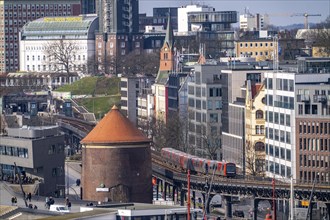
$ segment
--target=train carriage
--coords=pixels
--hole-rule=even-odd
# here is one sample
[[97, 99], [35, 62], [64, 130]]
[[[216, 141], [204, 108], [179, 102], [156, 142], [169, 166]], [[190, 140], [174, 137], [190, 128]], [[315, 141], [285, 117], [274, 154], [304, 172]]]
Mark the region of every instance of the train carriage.
[[228, 162], [212, 160], [207, 159], [188, 154], [172, 148], [163, 148], [161, 151], [161, 155], [166, 163], [169, 163], [177, 168], [179, 167], [183, 170], [189, 169], [192, 173], [197, 174], [197, 173], [204, 174], [212, 174], [229, 177], [236, 177], [236, 164]]

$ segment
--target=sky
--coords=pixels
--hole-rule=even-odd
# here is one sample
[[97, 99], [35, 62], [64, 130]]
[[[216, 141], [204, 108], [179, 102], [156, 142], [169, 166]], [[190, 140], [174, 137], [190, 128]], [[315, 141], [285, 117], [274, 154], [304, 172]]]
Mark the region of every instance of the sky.
[[243, 14], [246, 7], [253, 14], [258, 13], [263, 14], [267, 13], [269, 16], [270, 23], [277, 26], [283, 26], [293, 24], [304, 24], [304, 16], [290, 16], [296, 13], [321, 14], [321, 16], [308, 16], [308, 23], [318, 23], [324, 21], [330, 14], [330, 0], [257, 0], [229, 0], [231, 1], [223, 0], [206, 0], [202, 1], [190, 0], [169, 0], [165, 1], [159, 0], [139, 0], [139, 13], [146, 13], [151, 16], [153, 7], [179, 7], [191, 4], [202, 4], [214, 7], [216, 11], [223, 11], [230, 10], [237, 11], [241, 14]]

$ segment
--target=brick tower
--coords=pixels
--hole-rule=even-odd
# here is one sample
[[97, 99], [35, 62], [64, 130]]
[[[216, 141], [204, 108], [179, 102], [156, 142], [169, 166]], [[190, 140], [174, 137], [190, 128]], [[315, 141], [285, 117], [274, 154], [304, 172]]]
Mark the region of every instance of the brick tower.
[[125, 116], [121, 114], [118, 108], [115, 105], [111, 110], [81, 142], [82, 146], [82, 196], [84, 200], [98, 201], [123, 202], [131, 202], [152, 203], [152, 172], [151, 161], [150, 142]]

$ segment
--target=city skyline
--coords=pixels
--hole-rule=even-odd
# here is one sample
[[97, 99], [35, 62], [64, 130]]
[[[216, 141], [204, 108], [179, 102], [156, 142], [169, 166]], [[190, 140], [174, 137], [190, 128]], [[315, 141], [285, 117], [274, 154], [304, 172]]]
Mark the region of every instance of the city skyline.
[[220, 11], [233, 10], [237, 11], [242, 15], [247, 8], [251, 13], [269, 14], [270, 23], [277, 26], [284, 26], [294, 24], [304, 24], [304, 16], [291, 16], [294, 14], [300, 13], [317, 14], [321, 14], [321, 16], [312, 16], [308, 18], [308, 23], [318, 23], [326, 20], [326, 19], [330, 14], [330, 2], [327, 0], [289, 0], [291, 1], [283, 0], [275, 0], [277, 1], [269, 0], [257, 0], [249, 1], [233, 0], [229, 1], [225, 0], [206, 0], [202, 1], [190, 0], [175, 0], [161, 1], [143, 0], [139, 0], [139, 13], [148, 13], [146, 14], [152, 16], [152, 9], [156, 7], [179, 7], [191, 4], [200, 4], [214, 7], [216, 11]]

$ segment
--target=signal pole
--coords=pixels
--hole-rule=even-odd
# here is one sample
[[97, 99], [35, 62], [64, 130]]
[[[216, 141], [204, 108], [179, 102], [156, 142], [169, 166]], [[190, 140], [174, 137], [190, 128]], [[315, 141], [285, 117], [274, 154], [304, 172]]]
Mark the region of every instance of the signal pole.
[[190, 220], [190, 169], [188, 169], [187, 172], [188, 172], [187, 177], [187, 181], [188, 193], [187, 200], [188, 198], [187, 205], [187, 220]]
[[273, 191], [273, 199], [272, 197], [273, 203], [273, 220], [276, 220], [276, 209], [275, 194], [275, 176], [272, 181]]

